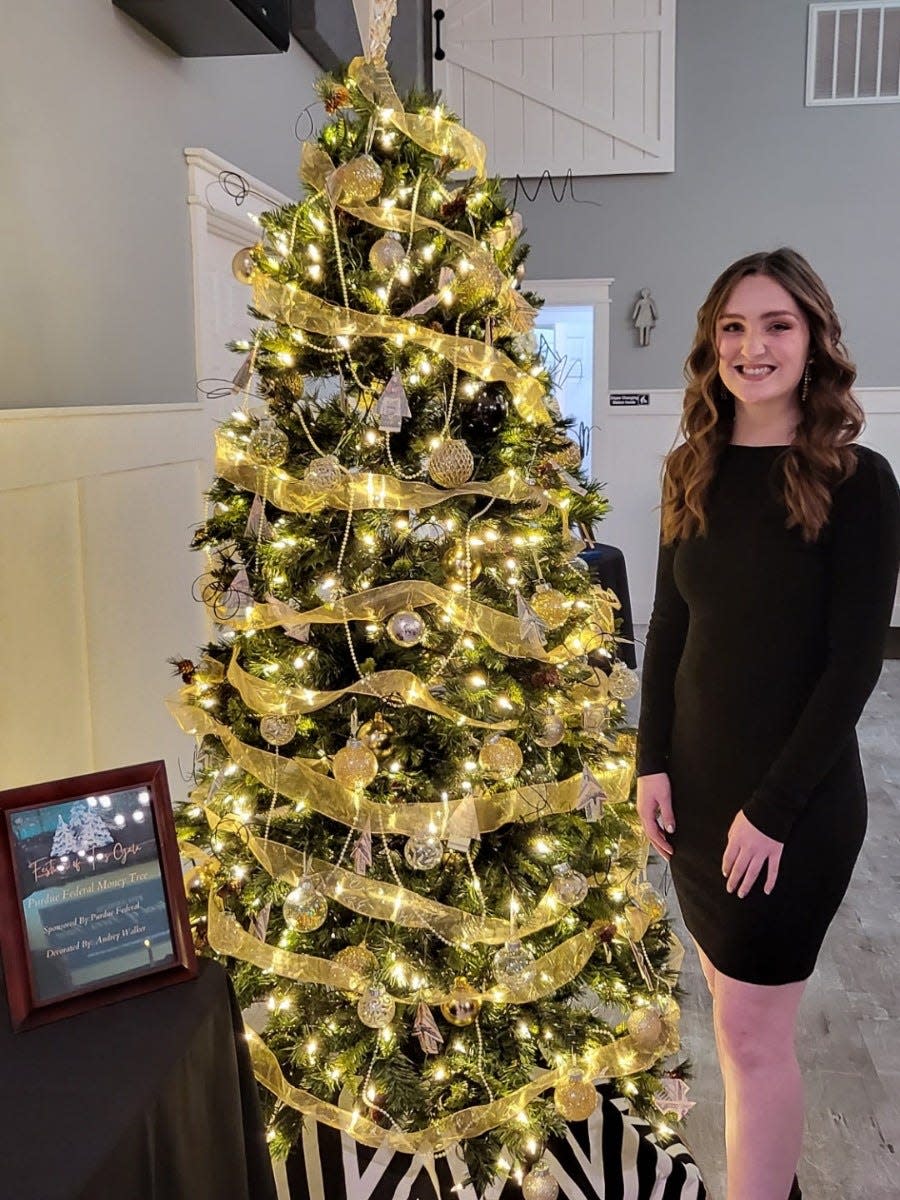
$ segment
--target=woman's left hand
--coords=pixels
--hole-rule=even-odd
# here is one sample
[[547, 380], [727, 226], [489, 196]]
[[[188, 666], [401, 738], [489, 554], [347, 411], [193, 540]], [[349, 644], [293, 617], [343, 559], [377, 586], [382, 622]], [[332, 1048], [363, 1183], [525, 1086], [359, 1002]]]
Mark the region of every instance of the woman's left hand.
[[726, 848], [722, 863], [723, 874], [727, 877], [726, 890], [730, 893], [737, 889], [738, 898], [745, 898], [763, 869], [767, 869], [764, 891], [768, 896], [774, 887], [778, 872], [784, 843], [769, 837], [756, 828], [740, 809], [735, 817], [729, 829]]

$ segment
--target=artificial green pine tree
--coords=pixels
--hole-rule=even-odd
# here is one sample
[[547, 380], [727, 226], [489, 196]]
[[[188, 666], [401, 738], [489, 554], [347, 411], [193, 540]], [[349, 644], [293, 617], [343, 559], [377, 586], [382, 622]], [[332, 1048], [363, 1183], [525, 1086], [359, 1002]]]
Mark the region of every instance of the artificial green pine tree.
[[284, 1154], [297, 1138], [303, 1113], [341, 1127], [364, 1142], [439, 1153], [458, 1145], [479, 1191], [501, 1172], [523, 1179], [528, 1200], [545, 1200], [555, 1185], [535, 1165], [548, 1136], [594, 1107], [596, 1078], [611, 1077], [649, 1115], [664, 1056], [677, 1048], [676, 976], [663, 903], [641, 876], [647, 853], [630, 803], [634, 740], [623, 705], [635, 677], [617, 657], [615, 598], [590, 584], [574, 534], [602, 518], [608, 503], [581, 471], [581, 452], [552, 402], [552, 382], [528, 332], [539, 299], [518, 290], [527, 248], [499, 180], [484, 177], [481, 146], [433, 96], [397, 97], [380, 63], [360, 59], [320, 84], [330, 120], [303, 153], [304, 200], [259, 217], [260, 241], [236, 257], [235, 272], [253, 291], [254, 334], [241, 344], [240, 405], [221, 428], [208, 518], [193, 540], [210, 558], [199, 590], [219, 629], [197, 665], [178, 663], [186, 683], [172, 709], [200, 743], [194, 793], [178, 814], [183, 853], [196, 861], [188, 886], [198, 943], [227, 962], [242, 1006], [265, 1003], [266, 1025], [250, 1040], [274, 1150]]

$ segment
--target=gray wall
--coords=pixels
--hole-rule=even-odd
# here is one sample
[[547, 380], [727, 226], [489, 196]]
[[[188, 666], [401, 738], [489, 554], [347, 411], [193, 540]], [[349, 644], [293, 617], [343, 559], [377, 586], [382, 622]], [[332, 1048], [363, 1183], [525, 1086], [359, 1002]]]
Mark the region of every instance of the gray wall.
[[194, 333], [185, 146], [204, 146], [291, 196], [298, 195], [295, 117], [315, 98], [311, 83], [319, 72], [296, 42], [286, 54], [182, 60], [105, 0], [31, 0], [5, 6], [0, 31], [0, 234], [3, 267], [0, 285], [0, 405], [7, 407], [183, 402], [195, 399]]
[[[804, 107], [807, 3], [795, 0], [678, 0], [676, 66], [676, 173], [575, 180], [575, 197], [602, 202], [603, 208], [565, 202], [560, 206], [544, 191], [535, 203], [519, 200], [532, 250], [526, 267], [533, 278], [614, 276], [611, 334], [610, 386], [615, 389], [679, 387], [699, 307], [716, 275], [733, 260], [755, 250], [789, 244], [808, 257], [831, 291], [844, 327], [845, 340], [858, 365], [860, 386], [900, 386], [898, 279], [900, 275], [900, 104], [808, 108]], [[639, 348], [628, 316], [640, 287], [650, 285], [661, 316], [648, 348]]]

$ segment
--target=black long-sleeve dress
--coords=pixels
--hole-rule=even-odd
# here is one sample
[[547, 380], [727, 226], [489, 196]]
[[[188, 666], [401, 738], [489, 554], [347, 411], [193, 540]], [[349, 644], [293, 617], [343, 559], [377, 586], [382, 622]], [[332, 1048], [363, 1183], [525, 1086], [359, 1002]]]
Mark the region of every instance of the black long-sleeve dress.
[[[847, 889], [867, 827], [867, 799], [855, 727], [880, 674], [900, 563], [900, 490], [888, 460], [859, 444], [857, 472], [834, 489], [830, 519], [814, 543], [803, 542], [799, 528], [786, 529], [787, 508], [779, 493], [784, 446], [730, 445], [724, 449], [708, 499], [709, 534], [660, 545], [654, 602], [645, 649], [637, 743], [637, 775], [669, 773], [676, 827], [670, 869], [686, 926], [718, 970], [735, 979], [769, 986], [806, 979], [811, 973], [827, 929]], [[765, 869], [744, 899], [728, 893], [721, 867], [729, 827], [740, 808], [759, 830], [784, 843], [777, 883], [769, 896], [764, 894]]]

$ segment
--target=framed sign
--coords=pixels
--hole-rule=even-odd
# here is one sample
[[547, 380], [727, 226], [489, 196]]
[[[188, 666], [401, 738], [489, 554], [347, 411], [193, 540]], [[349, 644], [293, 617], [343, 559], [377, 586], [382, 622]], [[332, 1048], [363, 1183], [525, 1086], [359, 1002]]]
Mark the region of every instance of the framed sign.
[[158, 761], [0, 792], [0, 941], [11, 1019], [15, 1029], [26, 1029], [106, 1003], [194, 977], [197, 973], [164, 763]]

